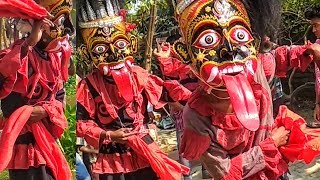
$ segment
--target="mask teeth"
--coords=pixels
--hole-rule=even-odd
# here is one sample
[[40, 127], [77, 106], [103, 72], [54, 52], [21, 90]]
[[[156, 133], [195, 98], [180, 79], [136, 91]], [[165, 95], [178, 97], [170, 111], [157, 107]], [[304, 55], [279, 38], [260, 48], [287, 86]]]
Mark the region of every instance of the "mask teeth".
[[107, 66], [104, 66], [103, 69], [104, 75], [107, 75], [109, 72], [109, 70]]
[[132, 67], [133, 66], [131, 62], [132, 61], [126, 61], [126, 64], [130, 67]]

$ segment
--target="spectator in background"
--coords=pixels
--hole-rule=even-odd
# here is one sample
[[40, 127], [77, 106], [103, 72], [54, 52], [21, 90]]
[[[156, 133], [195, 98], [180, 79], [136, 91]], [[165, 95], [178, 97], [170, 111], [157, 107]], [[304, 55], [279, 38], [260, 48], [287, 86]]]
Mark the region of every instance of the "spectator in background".
[[320, 64], [319, 62], [320, 58], [319, 54], [320, 56], [319, 50], [320, 52], [320, 45], [319, 47], [320, 41], [320, 6], [319, 6], [309, 10], [305, 13], [306, 18], [309, 20], [312, 27], [312, 31], [315, 35], [317, 38], [316, 43], [312, 45], [310, 45], [307, 52], [312, 54], [314, 55], [314, 59], [316, 66], [315, 65], [316, 85], [316, 106], [314, 112], [314, 117], [315, 121], [320, 121], [320, 75], [320, 69], [319, 71]]
[[[87, 171], [92, 180], [97, 180], [99, 179], [98, 175], [92, 172], [92, 164], [96, 162], [96, 157], [99, 152], [95, 149], [89, 145], [88, 145], [84, 139], [84, 138], [77, 137], [76, 146], [77, 144], [77, 154], [79, 153], [80, 157], [81, 155], [81, 160]], [[82, 168], [80, 167], [79, 167], [80, 169]]]
[[88, 172], [87, 168], [85, 166], [81, 157], [77, 152], [76, 154], [76, 179], [79, 180], [91, 180], [90, 175]]

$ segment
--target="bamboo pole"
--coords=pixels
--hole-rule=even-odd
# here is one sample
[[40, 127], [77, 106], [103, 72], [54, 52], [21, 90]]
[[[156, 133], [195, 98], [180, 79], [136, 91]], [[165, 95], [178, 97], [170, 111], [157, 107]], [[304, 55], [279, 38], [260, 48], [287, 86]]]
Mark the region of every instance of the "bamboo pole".
[[7, 19], [3, 19], [3, 37], [4, 47], [7, 48], [9, 47], [7, 33], [8, 30], [11, 30], [6, 28], [8, 27], [6, 26], [7, 24], [6, 25]]
[[155, 32], [156, 19], [157, 13], [157, 8], [155, 3], [151, 5], [150, 14], [149, 26], [148, 27], [146, 47], [145, 56], [145, 68], [149, 73], [151, 70], [152, 61], [151, 61], [153, 49], [152, 47], [154, 34]]

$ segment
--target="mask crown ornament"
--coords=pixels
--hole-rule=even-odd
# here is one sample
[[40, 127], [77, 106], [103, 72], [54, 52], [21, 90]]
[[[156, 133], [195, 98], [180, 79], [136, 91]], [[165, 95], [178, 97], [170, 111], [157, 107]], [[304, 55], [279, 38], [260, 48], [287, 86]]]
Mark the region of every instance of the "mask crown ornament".
[[119, 15], [120, 8], [119, 1], [117, 0], [112, 0], [114, 1], [108, 0], [95, 0], [97, 1], [83, 0], [85, 1], [83, 4], [80, 8], [79, 23], [79, 27], [82, 28], [96, 28], [111, 27], [116, 24], [117, 24], [124, 21], [123, 17]]
[[35, 0], [39, 5], [43, 7], [53, 16], [53, 17], [49, 19], [53, 22], [54, 26], [49, 28], [50, 29], [45, 30], [42, 36], [42, 40], [39, 44], [40, 46], [44, 48], [45, 51], [50, 52], [59, 51], [60, 47], [61, 49], [62, 44], [66, 44], [70, 36], [74, 35], [75, 31], [70, 14], [72, 10], [73, 4], [72, 5], [72, 0]]
[[62, 13], [60, 12], [70, 12], [72, 9], [72, 0], [36, 0], [37, 3], [42, 6], [52, 15], [56, 17], [58, 15]]

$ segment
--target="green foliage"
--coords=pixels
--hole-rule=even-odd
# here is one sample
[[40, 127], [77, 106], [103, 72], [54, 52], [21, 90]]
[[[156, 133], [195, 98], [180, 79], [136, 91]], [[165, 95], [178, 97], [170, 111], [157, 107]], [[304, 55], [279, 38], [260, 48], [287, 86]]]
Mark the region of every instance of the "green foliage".
[[5, 180], [9, 179], [9, 175], [8, 171], [4, 171], [0, 173], [0, 180]]
[[[76, 93], [76, 76], [74, 75], [70, 77], [69, 77], [68, 81], [65, 85], [66, 93], [67, 97], [71, 97], [75, 95]], [[73, 55], [72, 58], [73, 64], [77, 63], [76, 62], [76, 56]]]
[[282, 19], [281, 32], [280, 30], [279, 36], [280, 44], [303, 44], [304, 42], [304, 36], [312, 35], [312, 32], [309, 31], [309, 23], [305, 17], [304, 15], [306, 11], [307, 10], [315, 6], [320, 4], [320, 0], [282, 0]]
[[[142, 65], [144, 61], [145, 47], [145, 42], [148, 32], [148, 28], [150, 16], [150, 9], [152, 4], [156, 3], [157, 7], [157, 15], [155, 33], [154, 31], [155, 38], [161, 36], [163, 32], [166, 32], [176, 28], [176, 24], [174, 17], [174, 12], [171, 0], [159, 0], [155, 1], [143, 0], [126, 0], [126, 7], [129, 11], [128, 17], [128, 21], [136, 24], [137, 26], [136, 30], [132, 32], [139, 40], [139, 45], [140, 45], [138, 53], [135, 58], [137, 65]], [[153, 64], [152, 65], [152, 71], [154, 72], [158, 71], [158, 66], [154, 62], [156, 61], [152, 60]], [[153, 48], [157, 45], [153, 42]]]
[[66, 110], [65, 115], [68, 121], [68, 127], [65, 131], [61, 139], [60, 140], [64, 153], [69, 164], [72, 170], [75, 166], [75, 160], [76, 146], [75, 141], [76, 143], [76, 106], [71, 106], [67, 104], [66, 106]]
[[76, 93], [76, 88], [75, 90], [76, 82], [76, 76], [74, 75], [70, 77], [68, 81], [65, 85], [66, 91], [66, 95], [69, 96], [74, 96]]

